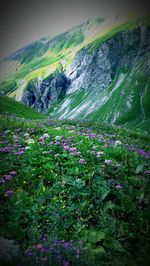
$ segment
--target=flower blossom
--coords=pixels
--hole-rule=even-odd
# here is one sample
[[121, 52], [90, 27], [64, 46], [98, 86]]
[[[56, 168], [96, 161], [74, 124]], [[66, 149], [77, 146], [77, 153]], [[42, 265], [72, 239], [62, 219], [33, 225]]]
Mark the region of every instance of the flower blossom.
[[66, 151], [70, 150], [70, 147], [68, 146], [64, 146], [64, 150]]
[[108, 165], [112, 163], [112, 160], [107, 160], [107, 159], [103, 162], [107, 165]]
[[18, 173], [16, 171], [12, 171], [8, 174], [12, 175], [16, 175]]
[[5, 196], [8, 197], [12, 196], [14, 192], [13, 190], [9, 190], [5, 192]]
[[49, 138], [49, 134], [46, 133], [42, 136], [45, 138]]
[[79, 163], [83, 165], [84, 164], [86, 164], [86, 162], [82, 157], [79, 161]]
[[117, 186], [116, 184], [116, 189], [119, 190], [123, 189], [123, 186], [119, 184]]
[[34, 139], [28, 139], [27, 141], [28, 145], [31, 144], [35, 143]]

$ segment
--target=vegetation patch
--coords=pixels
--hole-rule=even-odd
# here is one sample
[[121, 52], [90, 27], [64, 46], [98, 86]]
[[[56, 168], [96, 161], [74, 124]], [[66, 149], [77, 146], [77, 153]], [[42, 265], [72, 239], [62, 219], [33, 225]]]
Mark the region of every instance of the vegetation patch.
[[7, 261], [8, 257], [2, 258], [3, 262], [15, 265], [62, 265], [148, 265], [149, 255], [149, 227], [150, 219], [149, 199], [150, 191], [149, 176], [150, 172], [149, 165], [150, 153], [148, 149], [150, 141], [148, 136], [140, 133], [109, 126], [103, 123], [97, 123], [73, 121], [54, 121], [45, 119], [40, 121], [12, 118], [7, 116], [7, 119], [1, 119], [1, 134], [0, 151], [2, 168], [0, 172], [1, 216], [0, 234], [6, 239], [11, 239], [16, 242], [20, 249], [19, 254]]

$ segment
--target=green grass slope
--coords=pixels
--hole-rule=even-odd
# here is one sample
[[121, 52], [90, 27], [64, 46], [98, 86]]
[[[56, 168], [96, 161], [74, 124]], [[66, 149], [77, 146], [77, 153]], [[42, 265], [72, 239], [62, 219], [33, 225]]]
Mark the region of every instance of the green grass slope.
[[45, 116], [24, 105], [15, 101], [15, 100], [3, 95], [0, 95], [0, 114], [2, 115], [7, 113], [10, 114], [14, 114], [18, 117], [33, 119], [40, 119], [45, 118]]

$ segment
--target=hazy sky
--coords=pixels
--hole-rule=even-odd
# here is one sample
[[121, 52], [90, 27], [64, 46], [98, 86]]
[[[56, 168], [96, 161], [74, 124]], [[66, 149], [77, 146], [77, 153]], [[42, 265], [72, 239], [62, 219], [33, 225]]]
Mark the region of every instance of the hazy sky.
[[148, 5], [148, 1], [144, 0], [140, 1], [136, 0], [93, 0], [90, 1], [82, 0], [71, 1], [67, 0], [39, 0], [23, 0], [25, 1], [19, 0], [2, 0], [0, 7], [0, 35], [1, 39], [0, 46], [0, 59], [10, 54], [16, 50], [33, 41], [45, 36], [50, 35], [55, 35], [66, 30], [75, 25], [78, 25], [85, 21], [90, 17], [107, 16], [107, 17], [117, 15], [128, 14], [133, 12], [137, 13], [137, 12], [141, 15], [144, 13], [149, 12], [150, 9]]

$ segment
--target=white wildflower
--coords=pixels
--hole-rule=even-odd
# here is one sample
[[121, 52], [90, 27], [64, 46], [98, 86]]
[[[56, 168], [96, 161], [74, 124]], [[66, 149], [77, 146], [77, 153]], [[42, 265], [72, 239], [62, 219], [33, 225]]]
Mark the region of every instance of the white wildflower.
[[31, 144], [35, 143], [34, 139], [28, 139], [27, 141], [28, 145]]

